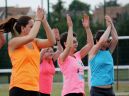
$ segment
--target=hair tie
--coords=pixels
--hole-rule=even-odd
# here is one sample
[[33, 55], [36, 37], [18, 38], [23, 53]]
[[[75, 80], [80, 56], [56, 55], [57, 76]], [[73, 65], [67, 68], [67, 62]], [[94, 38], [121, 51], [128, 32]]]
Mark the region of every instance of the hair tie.
[[14, 23], [13, 29], [14, 31], [14, 35], [16, 36], [20, 35], [19, 34], [16, 29], [17, 28], [15, 28], [17, 23], [18, 22]]

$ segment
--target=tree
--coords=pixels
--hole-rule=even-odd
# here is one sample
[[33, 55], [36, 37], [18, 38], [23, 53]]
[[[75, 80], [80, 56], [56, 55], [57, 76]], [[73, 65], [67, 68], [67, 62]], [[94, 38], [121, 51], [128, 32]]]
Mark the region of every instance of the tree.
[[78, 0], [73, 0], [69, 7], [69, 11], [84, 11], [89, 13], [90, 7], [90, 5], [84, 3]]
[[62, 14], [66, 12], [66, 10], [63, 5], [65, 3], [60, 0], [58, 0], [57, 4], [56, 4], [52, 6], [53, 10], [53, 12], [51, 14], [51, 20], [52, 24], [50, 25], [53, 27], [57, 27], [60, 31], [61, 32], [67, 31], [66, 30], [67, 26], [66, 25], [66, 19], [64, 14]]
[[[125, 13], [122, 14], [117, 16], [117, 18], [115, 20], [115, 25], [119, 36], [129, 36], [129, 31], [128, 33], [129, 27], [129, 17], [128, 19], [129, 15], [126, 11]], [[119, 40], [118, 53], [118, 55], [119, 59], [118, 57], [119, 64], [124, 65], [122, 64], [127, 65], [129, 61], [128, 57], [129, 59], [129, 50], [128, 52], [129, 47], [128, 44], [129, 46], [129, 41], [127, 40]], [[116, 57], [118, 56], [114, 56], [115, 60], [118, 59]]]
[[[66, 27], [66, 22], [65, 17], [62, 13], [66, 11], [66, 10], [63, 5], [64, 2], [60, 1], [62, 0], [57, 0], [59, 1], [54, 5], [52, 5], [53, 10], [50, 14], [50, 18], [49, 18], [51, 22], [49, 22], [50, 25], [53, 29], [55, 27], [59, 29], [60, 32], [62, 32], [66, 31], [67, 25]], [[38, 35], [38, 37], [42, 38], [46, 38], [45, 32], [43, 32], [44, 30], [43, 26], [42, 28], [41, 26], [40, 31]]]
[[121, 35], [125, 36], [129, 36], [129, 31], [128, 33], [129, 27], [128, 28], [129, 24], [129, 15], [126, 11], [126, 13], [124, 13], [120, 15], [118, 15], [118, 16], [115, 20], [117, 21], [115, 21], [117, 29], [118, 29], [119, 35], [123, 36]]
[[10, 58], [8, 52], [8, 43], [6, 42], [2, 48], [0, 50], [0, 59], [1, 57], [0, 62], [0, 69], [4, 69], [11, 68], [12, 65], [11, 64]]
[[125, 7], [129, 7], [129, 3], [125, 5]]
[[116, 6], [120, 6], [116, 1], [116, 0], [112, 1], [110, 1], [106, 2], [106, 7]]
[[[118, 4], [116, 0], [113, 0], [105, 2], [105, 7], [111, 7], [116, 6], [120, 6], [120, 4]], [[104, 7], [104, 4], [100, 3], [99, 5], [99, 9], [100, 8]]]
[[63, 3], [61, 0], [58, 0], [57, 4], [56, 4], [52, 6], [53, 10], [52, 15], [55, 16], [60, 20], [61, 20], [63, 10], [64, 12], [65, 10], [65, 9], [63, 5], [64, 1]]

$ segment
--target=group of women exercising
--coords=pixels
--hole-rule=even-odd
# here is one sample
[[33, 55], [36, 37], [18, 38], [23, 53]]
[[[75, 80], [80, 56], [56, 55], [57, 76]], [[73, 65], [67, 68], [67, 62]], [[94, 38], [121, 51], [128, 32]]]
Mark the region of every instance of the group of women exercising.
[[[118, 37], [117, 32], [112, 21], [111, 17], [105, 16], [106, 23], [107, 29], [105, 30], [98, 30], [95, 36], [93, 41], [92, 31], [91, 33], [89, 17], [84, 14], [82, 22], [85, 31], [87, 42], [80, 50], [77, 50], [78, 45], [77, 36], [73, 31], [73, 23], [71, 17], [68, 15], [66, 16], [68, 31], [63, 33], [60, 36], [58, 28], [51, 29], [49, 25], [45, 16], [45, 13], [43, 9], [39, 7], [36, 12], [36, 16], [35, 20], [28, 16], [22, 16], [18, 19], [12, 18], [6, 22], [0, 25], [0, 49], [6, 41], [3, 35], [4, 32], [8, 33], [11, 32], [12, 34], [12, 39], [9, 40], [8, 45], [8, 50], [9, 56], [11, 60], [12, 66], [12, 71], [9, 90], [9, 96], [50, 96], [52, 91], [53, 79], [55, 72], [55, 68], [54, 64], [56, 60], [57, 61], [62, 73], [63, 77], [63, 85], [62, 92], [61, 96], [86, 96], [85, 89], [84, 70], [84, 66], [82, 60], [88, 54], [88, 61], [91, 74], [90, 82], [91, 86], [90, 91], [90, 96], [115, 96], [113, 90], [114, 76], [113, 61], [112, 54], [116, 46], [118, 41]], [[41, 24], [45, 30], [47, 39], [42, 39], [36, 38], [39, 31]], [[57, 49], [54, 53], [53, 46], [57, 43]], [[108, 38], [111, 37], [111, 39]]]

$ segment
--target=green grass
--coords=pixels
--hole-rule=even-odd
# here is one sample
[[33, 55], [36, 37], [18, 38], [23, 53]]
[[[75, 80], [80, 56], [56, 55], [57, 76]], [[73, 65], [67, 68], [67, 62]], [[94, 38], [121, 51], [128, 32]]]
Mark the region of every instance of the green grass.
[[[115, 83], [114, 87], [115, 92], [129, 92], [129, 82], [119, 82], [119, 89], [117, 90], [116, 85]], [[53, 91], [51, 96], [61, 96], [62, 84], [63, 83], [54, 83], [53, 87]], [[9, 85], [7, 84], [0, 84], [0, 96], [8, 96], [9, 91], [8, 90]], [[85, 88], [86, 96], [89, 96], [89, 91], [87, 83], [86, 83], [85, 87], [86, 86]]]
[[[62, 84], [63, 83], [54, 83], [53, 89], [52, 96], [61, 96]], [[89, 96], [89, 90], [87, 84], [86, 85], [85, 89], [86, 95], [87, 96]]]
[[9, 93], [8, 86], [9, 88], [8, 84], [0, 84], [0, 96], [9, 96], [8, 93]]
[[[129, 77], [128, 73], [129, 75], [129, 70], [119, 70], [119, 78], [117, 79], [122, 80], [127, 82], [119, 82], [118, 89], [117, 91], [117, 85], [115, 82], [114, 87], [115, 92], [129, 92]], [[54, 75], [54, 80], [53, 91], [51, 96], [61, 96], [62, 84], [63, 80], [62, 77], [62, 73], [60, 72], [56, 72], [55, 77]], [[9, 85], [7, 84], [9, 80], [8, 79], [10, 75], [6, 74], [5, 76], [4, 74], [0, 76], [0, 96], [10, 96], [8, 95], [9, 91], [8, 89]], [[86, 83], [85, 87], [86, 96], [89, 96], [89, 91], [88, 84]], [[87, 71], [85, 71], [85, 82], [88, 82], [87, 81]], [[115, 81], [116, 79], [116, 75], [117, 77], [116, 73], [116, 69], [115, 72]]]

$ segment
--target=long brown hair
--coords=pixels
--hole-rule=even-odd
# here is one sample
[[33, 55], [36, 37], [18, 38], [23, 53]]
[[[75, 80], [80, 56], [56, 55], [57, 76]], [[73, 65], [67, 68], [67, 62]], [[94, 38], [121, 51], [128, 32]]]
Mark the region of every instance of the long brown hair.
[[32, 19], [32, 18], [28, 16], [21, 16], [19, 19], [11, 18], [6, 22], [0, 25], [0, 29], [3, 29], [5, 33], [7, 33], [11, 32], [13, 36], [18, 36], [16, 35], [21, 33], [21, 29], [22, 25], [24, 27], [30, 22], [28, 21]]

